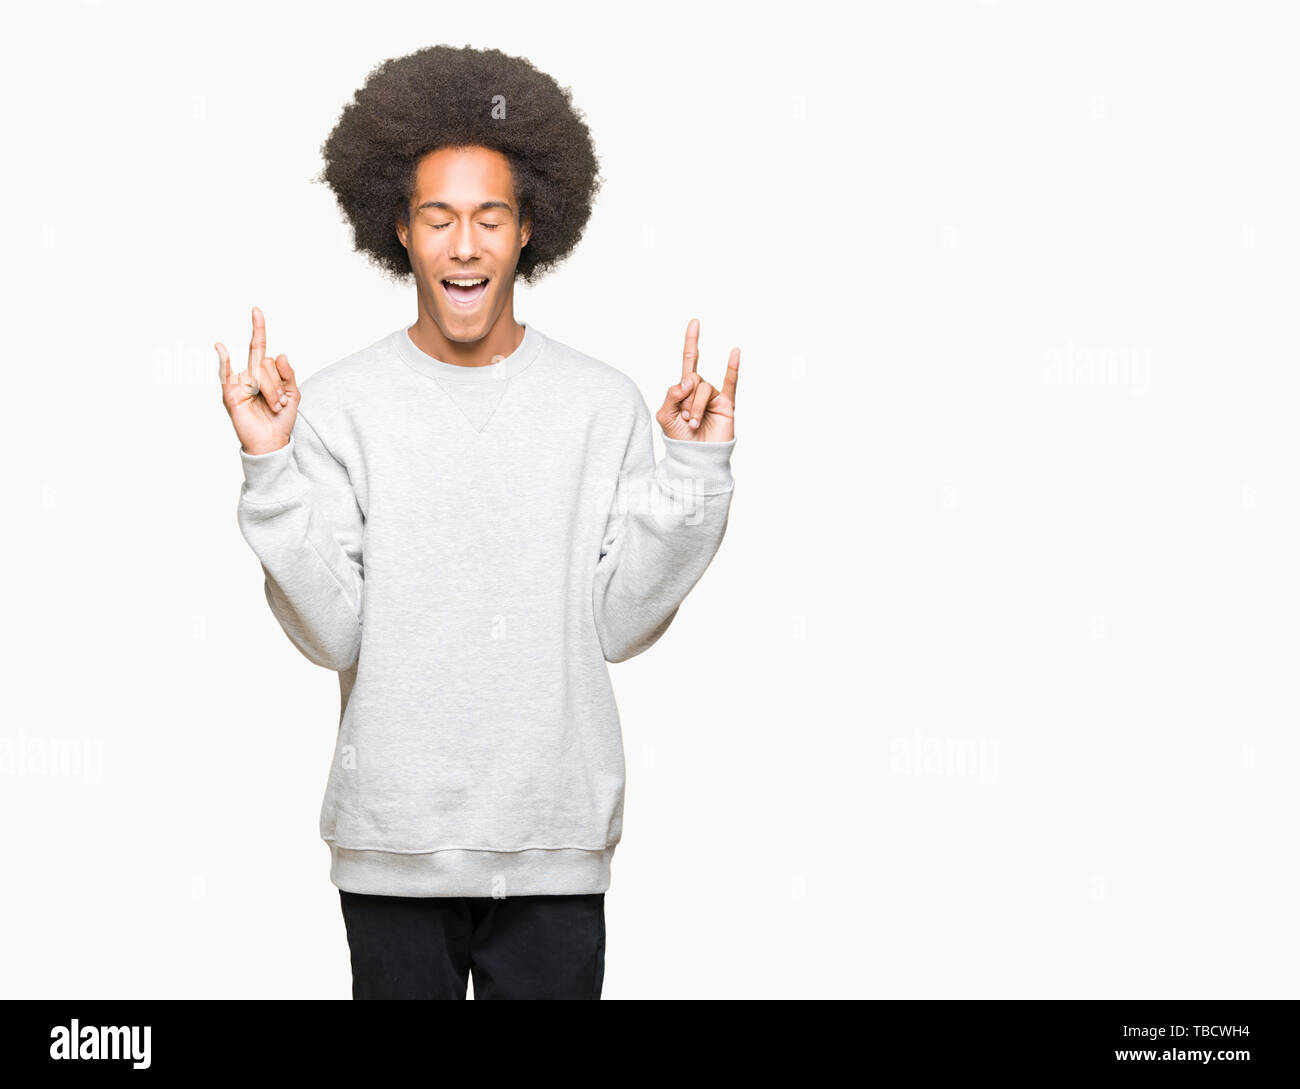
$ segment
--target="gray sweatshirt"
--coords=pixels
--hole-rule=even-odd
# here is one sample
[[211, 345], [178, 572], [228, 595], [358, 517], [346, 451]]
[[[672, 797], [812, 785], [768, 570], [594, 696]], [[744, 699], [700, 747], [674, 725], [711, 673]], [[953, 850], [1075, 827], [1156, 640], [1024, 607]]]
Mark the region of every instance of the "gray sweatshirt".
[[301, 381], [302, 401], [289, 445], [261, 456], [239, 451], [245, 475], [237, 510], [241, 532], [264, 568], [266, 601], [289, 639], [311, 662], [339, 673], [342, 716], [320, 816], [320, 835], [330, 848], [332, 884], [352, 892], [409, 896], [499, 896], [604, 892], [622, 830], [625, 772], [620, 722], [606, 663], [628, 660], [656, 643], [710, 563], [725, 533], [733, 485], [729, 461], [735, 443], [668, 439], [656, 466], [652, 436], [660, 430], [635, 382], [615, 368], [552, 340], [527, 323], [517, 350], [493, 364], [468, 368], [433, 359], [411, 341], [406, 326]]

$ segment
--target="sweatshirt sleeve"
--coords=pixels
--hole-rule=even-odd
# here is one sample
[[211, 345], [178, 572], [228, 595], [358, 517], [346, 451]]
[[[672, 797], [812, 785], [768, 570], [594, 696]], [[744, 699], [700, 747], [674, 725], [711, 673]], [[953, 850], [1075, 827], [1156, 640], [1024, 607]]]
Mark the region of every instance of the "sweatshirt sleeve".
[[655, 465], [650, 412], [643, 402], [624, 462], [607, 523], [594, 579], [593, 598], [595, 625], [606, 662], [622, 662], [645, 651], [661, 637], [673, 621], [679, 606], [710, 564], [725, 534], [734, 483], [729, 462], [736, 440], [710, 442], [664, 438], [665, 458]]
[[331, 454], [300, 411], [288, 445], [271, 453], [252, 455], [239, 448], [245, 477], [238, 504], [238, 521], [243, 536], [260, 561], [265, 577], [265, 595], [274, 616], [296, 647], [313, 663], [341, 673], [355, 665], [360, 649], [363, 590], [362, 544], [364, 519], [345, 468]]

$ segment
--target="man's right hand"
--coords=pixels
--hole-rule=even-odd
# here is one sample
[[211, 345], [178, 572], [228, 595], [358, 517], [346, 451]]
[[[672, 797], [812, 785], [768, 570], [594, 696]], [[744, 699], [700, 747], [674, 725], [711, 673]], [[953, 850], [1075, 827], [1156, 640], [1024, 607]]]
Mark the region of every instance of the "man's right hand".
[[297, 416], [300, 394], [292, 368], [285, 354], [272, 358], [266, 355], [266, 335], [264, 317], [259, 308], [252, 307], [253, 330], [247, 370], [233, 374], [228, 353], [221, 341], [214, 344], [219, 357], [219, 372], [223, 389], [223, 401], [245, 452], [251, 455], [269, 453], [287, 445]]

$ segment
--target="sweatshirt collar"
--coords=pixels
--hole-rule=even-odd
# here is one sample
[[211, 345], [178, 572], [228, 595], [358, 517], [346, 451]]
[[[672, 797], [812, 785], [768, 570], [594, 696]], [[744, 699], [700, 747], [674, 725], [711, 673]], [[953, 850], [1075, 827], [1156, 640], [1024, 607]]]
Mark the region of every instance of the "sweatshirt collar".
[[503, 359], [496, 362], [477, 366], [466, 366], [448, 363], [428, 355], [410, 339], [409, 332], [413, 325], [400, 327], [391, 336], [396, 354], [414, 369], [432, 378], [471, 384], [487, 384], [508, 379], [519, 373], [533, 362], [540, 352], [543, 336], [531, 323], [519, 322], [524, 328], [524, 337], [516, 349]]

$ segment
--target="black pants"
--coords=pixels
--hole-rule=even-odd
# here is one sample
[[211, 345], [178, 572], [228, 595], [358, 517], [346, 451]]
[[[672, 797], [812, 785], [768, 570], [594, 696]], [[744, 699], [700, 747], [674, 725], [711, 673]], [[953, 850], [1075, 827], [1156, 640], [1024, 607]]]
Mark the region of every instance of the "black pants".
[[603, 983], [605, 943], [604, 894], [572, 895], [532, 895], [496, 898], [381, 896], [339, 890], [351, 957], [354, 999], [466, 999], [467, 981], [472, 971], [476, 999], [599, 999]]

